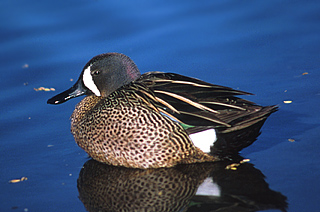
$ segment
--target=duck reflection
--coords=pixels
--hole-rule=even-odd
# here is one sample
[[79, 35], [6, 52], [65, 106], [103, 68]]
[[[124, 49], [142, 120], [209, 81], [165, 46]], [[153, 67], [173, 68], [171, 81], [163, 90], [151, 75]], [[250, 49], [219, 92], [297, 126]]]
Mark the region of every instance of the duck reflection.
[[250, 163], [243, 163], [242, 158], [238, 158], [227, 161], [208, 163], [181, 165], [172, 168], [150, 169], [145, 170], [111, 166], [103, 164], [91, 159], [85, 163], [79, 175], [78, 182], [79, 197], [87, 210], [91, 212], [101, 211], [220, 211], [253, 211], [271, 209], [278, 209], [285, 212], [287, 205], [285, 196], [278, 192], [270, 190], [268, 184], [264, 181], [265, 176]]

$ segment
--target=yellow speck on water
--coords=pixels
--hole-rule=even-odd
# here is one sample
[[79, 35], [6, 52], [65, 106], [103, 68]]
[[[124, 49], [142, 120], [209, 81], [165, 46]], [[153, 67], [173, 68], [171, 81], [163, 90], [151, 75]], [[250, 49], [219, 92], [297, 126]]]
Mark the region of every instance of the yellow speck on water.
[[248, 162], [251, 160], [249, 159], [244, 159], [242, 160], [238, 163], [234, 163], [226, 166], [225, 169], [236, 170], [237, 170], [237, 167], [244, 163]]
[[35, 91], [55, 91], [55, 88], [50, 88], [40, 87], [38, 88], [34, 88]]
[[240, 163], [232, 163], [234, 164], [227, 165], [225, 169], [227, 169], [236, 170], [237, 168], [235, 167], [240, 166]]
[[290, 139], [292, 138], [288, 139], [289, 142], [295, 142], [295, 139]]
[[310, 73], [307, 72], [303, 72], [305, 73], [302, 73], [302, 75], [306, 75]]
[[9, 181], [11, 183], [16, 183], [21, 181], [21, 179], [14, 179]]
[[287, 100], [283, 101], [285, 104], [289, 104], [292, 103], [292, 100]]
[[8, 182], [10, 183], [16, 183], [27, 180], [29, 178], [25, 177], [23, 177], [19, 179], [13, 179]]
[[24, 69], [29, 67], [29, 64], [25, 64], [21, 67], [23, 68], [24, 68]]
[[249, 162], [251, 160], [249, 159], [242, 159], [244, 160], [240, 161], [241, 165], [243, 163]]

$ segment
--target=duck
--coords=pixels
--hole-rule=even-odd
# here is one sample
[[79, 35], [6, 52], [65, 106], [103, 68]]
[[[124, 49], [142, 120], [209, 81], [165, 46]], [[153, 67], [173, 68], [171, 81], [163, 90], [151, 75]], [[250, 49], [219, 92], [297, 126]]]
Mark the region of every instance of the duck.
[[179, 74], [154, 71], [141, 74], [136, 64], [126, 55], [119, 53], [103, 53], [92, 58], [84, 67], [76, 83], [69, 89], [49, 99], [46, 103], [57, 105], [79, 96], [86, 95], [76, 106], [71, 116], [71, 131], [77, 144], [95, 160], [110, 165], [144, 169], [153, 168], [172, 167], [179, 164], [188, 164], [219, 161], [227, 155], [231, 155], [248, 146], [255, 141], [265, 120], [279, 108], [275, 105], [269, 106], [261, 106], [236, 96], [241, 95], [253, 95], [250, 93], [210, 83], [195, 78], [184, 76]]

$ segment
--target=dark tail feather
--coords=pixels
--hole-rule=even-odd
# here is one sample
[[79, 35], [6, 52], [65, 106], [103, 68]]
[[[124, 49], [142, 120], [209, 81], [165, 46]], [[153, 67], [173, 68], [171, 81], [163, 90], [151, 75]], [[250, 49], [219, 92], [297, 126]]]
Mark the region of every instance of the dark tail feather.
[[254, 119], [253, 119], [244, 125], [242, 125], [241, 129], [233, 130], [227, 130], [229, 131], [223, 130], [217, 132], [217, 136], [218, 140], [216, 141], [214, 145], [211, 149], [211, 153], [218, 156], [223, 157], [237, 154], [244, 148], [252, 144], [257, 138], [260, 134], [260, 130], [269, 115], [278, 110], [277, 106], [266, 106], [261, 111], [261, 115]]
[[260, 134], [260, 130], [265, 121], [265, 119], [261, 121], [244, 129], [225, 134], [223, 133], [219, 133], [218, 131], [217, 136], [218, 140], [216, 141], [214, 145], [211, 149], [211, 153], [214, 155], [218, 155], [220, 157], [224, 157], [233, 155], [237, 154], [244, 148], [252, 144], [257, 138]]

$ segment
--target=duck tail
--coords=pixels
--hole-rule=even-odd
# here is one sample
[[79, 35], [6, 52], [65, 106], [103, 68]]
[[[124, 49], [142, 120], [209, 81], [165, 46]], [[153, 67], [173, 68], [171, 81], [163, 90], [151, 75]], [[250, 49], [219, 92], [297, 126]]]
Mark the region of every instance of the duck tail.
[[259, 112], [254, 114], [254, 116], [247, 120], [239, 123], [240, 124], [235, 126], [224, 130], [217, 130], [217, 140], [214, 145], [211, 149], [211, 154], [216, 155], [223, 157], [237, 154], [244, 148], [250, 145], [255, 141], [260, 134], [260, 130], [266, 120], [270, 115], [278, 110], [278, 106], [267, 106], [262, 108]]

